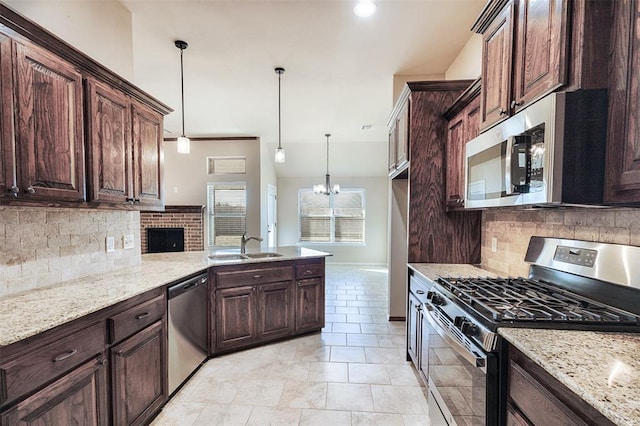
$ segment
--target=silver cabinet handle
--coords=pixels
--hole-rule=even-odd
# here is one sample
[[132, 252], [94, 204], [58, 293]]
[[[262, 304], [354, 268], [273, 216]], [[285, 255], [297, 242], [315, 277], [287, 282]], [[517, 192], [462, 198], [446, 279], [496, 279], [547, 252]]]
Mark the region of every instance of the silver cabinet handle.
[[257, 274], [253, 276], [254, 279], [258, 279], [262, 277], [261, 275]]
[[66, 353], [56, 356], [53, 360], [53, 362], [59, 362], [67, 359], [71, 357], [77, 353], [78, 351], [74, 349]]
[[25, 193], [32, 194], [34, 194], [36, 192], [34, 188], [31, 186], [30, 186], [25, 189]]
[[145, 312], [140, 314], [139, 314], [134, 317], [138, 320], [140, 320], [146, 318], [150, 316], [150, 314], [149, 312]]
[[8, 188], [8, 191], [12, 193], [14, 197], [17, 197], [20, 190], [18, 186], [13, 185]]

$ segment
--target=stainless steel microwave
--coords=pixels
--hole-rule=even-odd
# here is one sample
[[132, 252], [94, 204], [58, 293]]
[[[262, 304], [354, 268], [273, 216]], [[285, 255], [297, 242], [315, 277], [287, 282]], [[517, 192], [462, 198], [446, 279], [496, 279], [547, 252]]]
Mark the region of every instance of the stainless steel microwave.
[[465, 208], [481, 208], [507, 206], [602, 205], [605, 165], [607, 108], [607, 95], [605, 90], [589, 90], [585, 91], [552, 93], [466, 143], [465, 164]]

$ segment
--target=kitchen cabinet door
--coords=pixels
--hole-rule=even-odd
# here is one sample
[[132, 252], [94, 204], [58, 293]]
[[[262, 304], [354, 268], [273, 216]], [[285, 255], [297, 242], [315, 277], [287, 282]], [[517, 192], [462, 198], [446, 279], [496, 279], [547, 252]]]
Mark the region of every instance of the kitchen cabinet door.
[[410, 97], [404, 105], [397, 119], [397, 134], [396, 165], [397, 169], [403, 169], [409, 161], [408, 154], [409, 133], [410, 107]]
[[510, 1], [500, 14], [483, 34], [482, 75], [481, 102], [481, 128], [486, 128], [508, 117], [511, 98], [511, 80], [513, 33], [513, 27], [514, 7]]
[[216, 328], [217, 350], [222, 351], [245, 346], [250, 345], [256, 342], [258, 337], [256, 323], [256, 286], [242, 286], [240, 287], [220, 289], [216, 291]]
[[13, 85], [12, 76], [11, 47], [11, 39], [0, 32], [0, 198], [10, 196], [14, 196], [13, 190], [17, 190], [14, 171], [15, 167], [14, 159], [13, 120], [14, 109], [13, 108], [13, 96], [12, 89]]
[[140, 425], [147, 424], [164, 403], [167, 395], [166, 326], [164, 319], [137, 333], [121, 343], [111, 348], [112, 370], [112, 405], [114, 425]]
[[288, 336], [293, 332], [293, 324], [292, 281], [287, 281], [262, 285], [258, 286], [257, 295], [258, 299], [257, 327], [258, 339], [262, 341]]
[[109, 425], [107, 386], [106, 359], [100, 356], [68, 373], [54, 382], [3, 413], [0, 417], [0, 422], [3, 426], [26, 425]]
[[15, 98], [16, 117], [15, 122], [17, 169], [17, 179], [20, 190], [19, 197], [28, 200], [52, 200], [85, 201], [85, 192], [82, 81], [82, 76], [71, 64], [39, 47], [25, 41], [13, 41], [14, 54]]
[[396, 159], [397, 143], [397, 126], [395, 122], [392, 127], [389, 131], [388, 158], [388, 171], [390, 175], [395, 172], [397, 165]]
[[134, 101], [132, 108], [133, 118], [133, 171], [134, 195], [135, 203], [145, 208], [163, 208], [162, 176], [163, 170], [163, 150], [162, 146], [163, 136], [163, 119], [162, 115]]
[[296, 281], [295, 324], [295, 332], [318, 330], [324, 327], [325, 323], [325, 309], [324, 282], [324, 278], [313, 278], [309, 279], [304, 279]]
[[610, 67], [611, 73], [609, 92], [609, 98], [607, 162], [605, 182], [605, 203], [640, 203], [640, 1], [621, 0], [614, 3], [613, 55]]
[[133, 199], [132, 163], [131, 112], [130, 100], [121, 92], [90, 79], [87, 82], [87, 104], [88, 108], [87, 131], [89, 139], [88, 160], [88, 174], [90, 179], [88, 187], [90, 201], [105, 202], [116, 204], [125, 204]]
[[447, 150], [447, 160], [446, 164], [447, 170], [446, 180], [447, 206], [448, 209], [454, 209], [463, 206], [464, 198], [464, 151], [466, 140], [465, 118], [464, 109], [460, 114], [453, 118], [449, 123], [448, 127]]
[[516, 27], [516, 38], [514, 72], [513, 97], [510, 107], [512, 113], [544, 94], [549, 93], [566, 83], [567, 66], [566, 66], [568, 35], [567, 36], [568, 0], [518, 0]]

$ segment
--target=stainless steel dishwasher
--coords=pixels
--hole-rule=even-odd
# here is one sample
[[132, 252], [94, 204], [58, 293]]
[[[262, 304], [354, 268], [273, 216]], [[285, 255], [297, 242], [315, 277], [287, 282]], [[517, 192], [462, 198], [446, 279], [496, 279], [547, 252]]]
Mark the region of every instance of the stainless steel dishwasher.
[[208, 274], [202, 274], [175, 285], [169, 287], [167, 291], [168, 305], [168, 378], [169, 394], [171, 394], [194, 372], [207, 357], [208, 353], [207, 347], [208, 301]]

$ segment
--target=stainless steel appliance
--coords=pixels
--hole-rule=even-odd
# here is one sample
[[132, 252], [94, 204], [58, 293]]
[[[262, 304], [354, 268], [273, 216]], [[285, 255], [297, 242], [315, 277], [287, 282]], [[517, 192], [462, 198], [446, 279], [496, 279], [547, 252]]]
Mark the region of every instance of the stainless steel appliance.
[[[517, 327], [640, 332], [640, 262], [640, 247], [635, 247], [552, 238], [532, 237], [524, 260], [531, 264], [529, 278], [439, 277], [431, 286], [423, 306], [429, 329], [427, 349], [423, 337], [422, 350], [428, 352], [427, 371], [430, 402], [430, 417], [450, 426], [458, 424], [499, 425], [505, 423], [503, 402], [506, 398], [501, 382], [504, 369], [504, 346], [497, 330], [501, 327]], [[422, 279], [414, 274], [410, 279]]]
[[521, 205], [556, 205], [560, 204], [597, 205], [602, 204], [605, 163], [607, 96], [605, 90], [591, 90], [587, 91], [552, 93], [466, 143], [465, 166], [465, 208], [476, 208]]
[[169, 287], [167, 291], [168, 301], [168, 378], [169, 394], [171, 394], [193, 373], [208, 356], [208, 340], [207, 336], [208, 312], [208, 279], [207, 274], [201, 274]]

